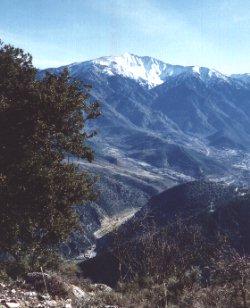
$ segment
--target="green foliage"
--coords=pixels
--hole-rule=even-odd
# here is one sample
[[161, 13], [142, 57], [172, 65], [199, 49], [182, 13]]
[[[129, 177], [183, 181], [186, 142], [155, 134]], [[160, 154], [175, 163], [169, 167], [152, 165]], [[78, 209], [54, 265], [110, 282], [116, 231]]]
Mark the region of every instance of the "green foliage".
[[29, 255], [30, 264], [35, 265], [38, 259], [55, 249], [61, 241], [67, 239], [68, 235], [77, 228], [77, 217], [74, 210], [74, 205], [82, 205], [85, 201], [94, 199], [93, 185], [94, 180], [88, 173], [79, 172], [76, 165], [66, 163], [65, 158], [68, 154], [89, 161], [93, 160], [93, 151], [87, 144], [87, 139], [92, 136], [85, 128], [85, 122], [99, 116], [99, 106], [97, 102], [90, 103], [88, 92], [83, 90], [77, 82], [70, 79], [67, 70], [56, 76], [48, 74], [41, 80], [36, 80], [36, 71], [32, 65], [31, 56], [20, 49], [1, 44], [0, 49], [0, 235], [0, 250], [8, 253], [17, 260], [21, 260], [24, 255]]

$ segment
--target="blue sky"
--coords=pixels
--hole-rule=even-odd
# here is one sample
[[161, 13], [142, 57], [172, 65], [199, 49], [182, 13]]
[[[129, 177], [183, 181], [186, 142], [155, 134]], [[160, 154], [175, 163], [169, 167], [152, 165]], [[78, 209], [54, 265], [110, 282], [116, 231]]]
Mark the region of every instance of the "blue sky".
[[128, 52], [140, 55], [147, 55], [155, 57], [169, 63], [187, 65], [197, 65], [215, 68], [225, 73], [250, 72], [250, 0], [0, 0], [0, 38], [6, 42], [21, 47], [32, 54], [35, 66], [42, 68], [61, 65], [94, 58], [106, 55], [117, 55]]

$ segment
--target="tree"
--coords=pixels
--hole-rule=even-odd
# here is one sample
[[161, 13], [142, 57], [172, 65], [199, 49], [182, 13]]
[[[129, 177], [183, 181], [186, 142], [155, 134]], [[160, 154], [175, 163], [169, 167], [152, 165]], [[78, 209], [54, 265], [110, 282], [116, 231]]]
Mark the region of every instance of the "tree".
[[25, 255], [29, 255], [33, 263], [46, 252], [52, 251], [78, 227], [78, 221], [74, 209], [74, 205], [80, 205], [94, 197], [93, 184], [95, 179], [85, 172], [80, 172], [74, 163], [68, 164], [64, 158], [69, 155], [90, 161], [93, 159], [93, 151], [87, 144], [87, 139], [93, 135], [87, 132], [86, 121], [96, 118], [99, 114], [99, 103], [89, 101], [88, 91], [83, 91], [83, 87], [77, 82], [70, 79], [68, 72], [64, 71], [57, 76], [47, 73], [42, 80], [36, 80], [36, 70], [33, 66], [31, 56], [20, 49], [1, 43], [0, 48], [0, 235], [0, 250], [8, 253], [18, 261]]

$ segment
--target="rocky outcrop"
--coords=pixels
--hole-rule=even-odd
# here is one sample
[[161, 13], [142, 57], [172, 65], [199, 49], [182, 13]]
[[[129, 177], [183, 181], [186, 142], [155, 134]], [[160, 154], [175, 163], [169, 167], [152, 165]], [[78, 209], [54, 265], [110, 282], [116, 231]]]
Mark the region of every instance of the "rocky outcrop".
[[61, 277], [57, 275], [37, 272], [27, 274], [25, 281], [18, 281], [11, 283], [0, 283], [0, 307], [14, 308], [31, 307], [38, 307], [42, 308], [53, 307], [63, 308], [84, 307], [93, 307], [92, 302], [95, 302], [98, 297], [108, 293], [113, 292], [111, 288], [105, 285], [99, 284], [87, 284], [85, 289], [70, 283], [66, 281]]

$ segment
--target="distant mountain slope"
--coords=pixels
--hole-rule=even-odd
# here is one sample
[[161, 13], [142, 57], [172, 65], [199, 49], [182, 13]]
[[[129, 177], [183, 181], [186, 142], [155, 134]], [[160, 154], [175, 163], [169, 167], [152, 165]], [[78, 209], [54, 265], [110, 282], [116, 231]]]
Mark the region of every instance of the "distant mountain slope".
[[244, 73], [246, 74], [235, 74], [231, 75], [231, 77], [242, 82], [246, 84], [249, 84], [250, 82], [250, 74], [248, 73]]
[[153, 107], [165, 114], [185, 132], [206, 137], [210, 133], [214, 133], [220, 130], [226, 130], [230, 135], [232, 132], [232, 137], [236, 136], [241, 138], [241, 143], [249, 146], [249, 136], [250, 132], [249, 121], [250, 89], [246, 89], [245, 87], [223, 79], [217, 78], [211, 83], [203, 81], [195, 75], [191, 76], [182, 76], [182, 75], [168, 81], [152, 90], [158, 95], [153, 103]]
[[198, 216], [203, 212], [209, 215], [214, 213], [222, 208], [226, 210], [226, 205], [239, 198], [240, 199], [246, 195], [247, 191], [238, 188], [217, 183], [200, 181], [191, 182], [182, 184], [169, 189], [157, 195], [152, 197], [145, 207], [135, 215], [135, 220], [140, 217], [146, 217], [148, 216], [154, 220], [158, 224], [163, 225], [177, 216], [183, 217], [185, 218]]
[[[194, 222], [204, 226], [208, 221], [212, 221], [216, 232], [220, 230], [227, 233], [231, 236], [230, 228], [233, 224], [245, 230], [243, 237], [247, 236], [249, 227], [248, 220], [250, 217], [250, 191], [245, 189], [240, 189], [233, 186], [227, 186], [217, 183], [201, 181], [195, 181], [178, 185], [152, 197], [147, 204], [138, 211], [130, 220], [120, 227], [120, 232], [125, 235], [124, 238], [130, 240], [142, 232], [147, 232], [147, 229], [152, 225], [160, 228], [166, 225], [170, 222], [180, 218], [190, 222]], [[112, 241], [113, 234], [110, 234], [100, 240], [99, 245], [100, 250]], [[246, 247], [250, 252], [250, 240]], [[214, 232], [211, 228], [208, 232]], [[237, 208], [236, 217], [234, 212]], [[225, 216], [225, 220], [221, 217]]]

